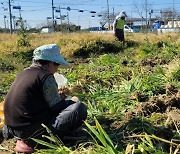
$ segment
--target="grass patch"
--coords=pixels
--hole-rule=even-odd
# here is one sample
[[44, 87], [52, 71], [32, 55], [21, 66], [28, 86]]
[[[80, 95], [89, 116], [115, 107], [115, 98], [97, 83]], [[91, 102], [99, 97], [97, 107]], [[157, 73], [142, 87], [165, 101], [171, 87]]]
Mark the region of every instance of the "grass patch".
[[[168, 142], [179, 132], [174, 128], [167, 128], [163, 125], [167, 121], [167, 117], [159, 113], [147, 116], [138, 115], [128, 121], [125, 116], [128, 111], [135, 110], [139, 104], [150, 102], [153, 97], [164, 97], [168, 94], [168, 99], [172, 96], [172, 101], [178, 101], [176, 94], [180, 87], [179, 58], [180, 47], [178, 42], [179, 34], [165, 35], [160, 35], [148, 34], [149, 43], [145, 41], [145, 35], [139, 34], [126, 35], [126, 42], [124, 47], [110, 34], [95, 34], [85, 33], [59, 34], [54, 34], [33, 34], [29, 36], [30, 47], [22, 46], [17, 47], [16, 43], [18, 38], [15, 34], [0, 36], [0, 76], [2, 80], [0, 82], [0, 101], [4, 100], [10, 86], [16, 75], [26, 67], [31, 65], [33, 50], [37, 47], [44, 44], [55, 43], [60, 46], [62, 55], [68, 60], [73, 62], [71, 69], [59, 69], [58, 72], [64, 74], [68, 79], [68, 86], [71, 90], [73, 95], [77, 95], [88, 107], [88, 117], [87, 121], [95, 139], [95, 142], [88, 140], [75, 147], [74, 146], [67, 149], [63, 145], [59, 144], [55, 146], [51, 144], [54, 149], [43, 150], [38, 152], [59, 152], [64, 150], [65, 152], [96, 153], [123, 153], [127, 150], [133, 151], [137, 153], [168, 153], [171, 146]], [[167, 83], [172, 86], [167, 90]], [[94, 116], [99, 120], [94, 122]], [[94, 129], [94, 124], [99, 128]], [[171, 149], [176, 151], [175, 146]], [[163, 132], [162, 136], [159, 132]], [[142, 135], [140, 136], [132, 136], [134, 135]], [[162, 140], [163, 138], [167, 140]]]

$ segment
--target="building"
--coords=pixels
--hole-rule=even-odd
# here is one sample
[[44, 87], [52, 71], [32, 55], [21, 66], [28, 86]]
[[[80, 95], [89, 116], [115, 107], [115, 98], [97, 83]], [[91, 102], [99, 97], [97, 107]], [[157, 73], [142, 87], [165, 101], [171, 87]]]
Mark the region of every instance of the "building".
[[53, 33], [54, 31], [54, 29], [50, 27], [44, 27], [41, 29], [41, 33]]

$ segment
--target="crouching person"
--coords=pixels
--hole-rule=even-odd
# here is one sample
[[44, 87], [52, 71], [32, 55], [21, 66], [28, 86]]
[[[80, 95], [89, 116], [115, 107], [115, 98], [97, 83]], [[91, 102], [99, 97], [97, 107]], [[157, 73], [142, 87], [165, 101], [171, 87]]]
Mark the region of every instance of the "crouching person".
[[50, 44], [39, 47], [33, 51], [33, 64], [29, 67], [24, 70], [17, 76], [10, 89], [6, 97], [4, 106], [5, 122], [5, 129], [8, 129], [8, 132], [18, 139], [16, 143], [16, 148], [14, 149], [18, 152], [34, 152], [34, 144], [31, 145], [31, 138], [41, 138], [42, 135], [47, 133], [41, 124], [45, 124], [55, 135], [62, 137], [75, 130], [80, 127], [87, 116], [87, 111], [86, 107], [83, 103], [70, 100], [66, 100], [62, 98], [58, 93], [58, 88], [57, 84], [53, 75], [58, 70], [58, 66], [69, 66], [69, 63], [64, 60], [60, 53], [60, 50], [56, 44]]

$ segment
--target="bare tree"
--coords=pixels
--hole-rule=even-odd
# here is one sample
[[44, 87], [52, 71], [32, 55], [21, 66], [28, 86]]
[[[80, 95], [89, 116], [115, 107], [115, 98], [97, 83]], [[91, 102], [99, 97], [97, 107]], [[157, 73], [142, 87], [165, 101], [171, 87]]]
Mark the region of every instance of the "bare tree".
[[[101, 16], [100, 20], [100, 24], [103, 28], [108, 22], [108, 15], [107, 11], [103, 11], [105, 12], [102, 12], [98, 15]], [[110, 25], [112, 25], [114, 21], [115, 16], [114, 13], [109, 13], [109, 19]]]
[[149, 14], [150, 10], [152, 10], [152, 5], [148, 3], [147, 4], [147, 8], [146, 5], [145, 0], [141, 0], [141, 2], [139, 5], [136, 0], [134, 0], [133, 4], [135, 8], [135, 9], [139, 16], [143, 19], [145, 19], [144, 15], [145, 16], [144, 14], [146, 13], [146, 10]]

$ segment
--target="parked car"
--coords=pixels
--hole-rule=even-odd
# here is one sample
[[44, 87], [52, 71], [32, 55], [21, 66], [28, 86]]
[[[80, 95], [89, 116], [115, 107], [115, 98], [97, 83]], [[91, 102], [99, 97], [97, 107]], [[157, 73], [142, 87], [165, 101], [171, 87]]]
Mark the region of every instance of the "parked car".
[[[93, 28], [89, 29], [91, 33], [114, 33], [114, 31], [112, 30], [106, 30], [108, 29], [103, 30], [97, 29], [91, 29]], [[136, 29], [134, 29], [127, 25], [124, 25], [124, 32], [126, 33], [130, 33], [137, 32]]]
[[126, 32], [133, 33], [134, 31], [132, 28], [127, 25], [124, 25], [124, 32]]

